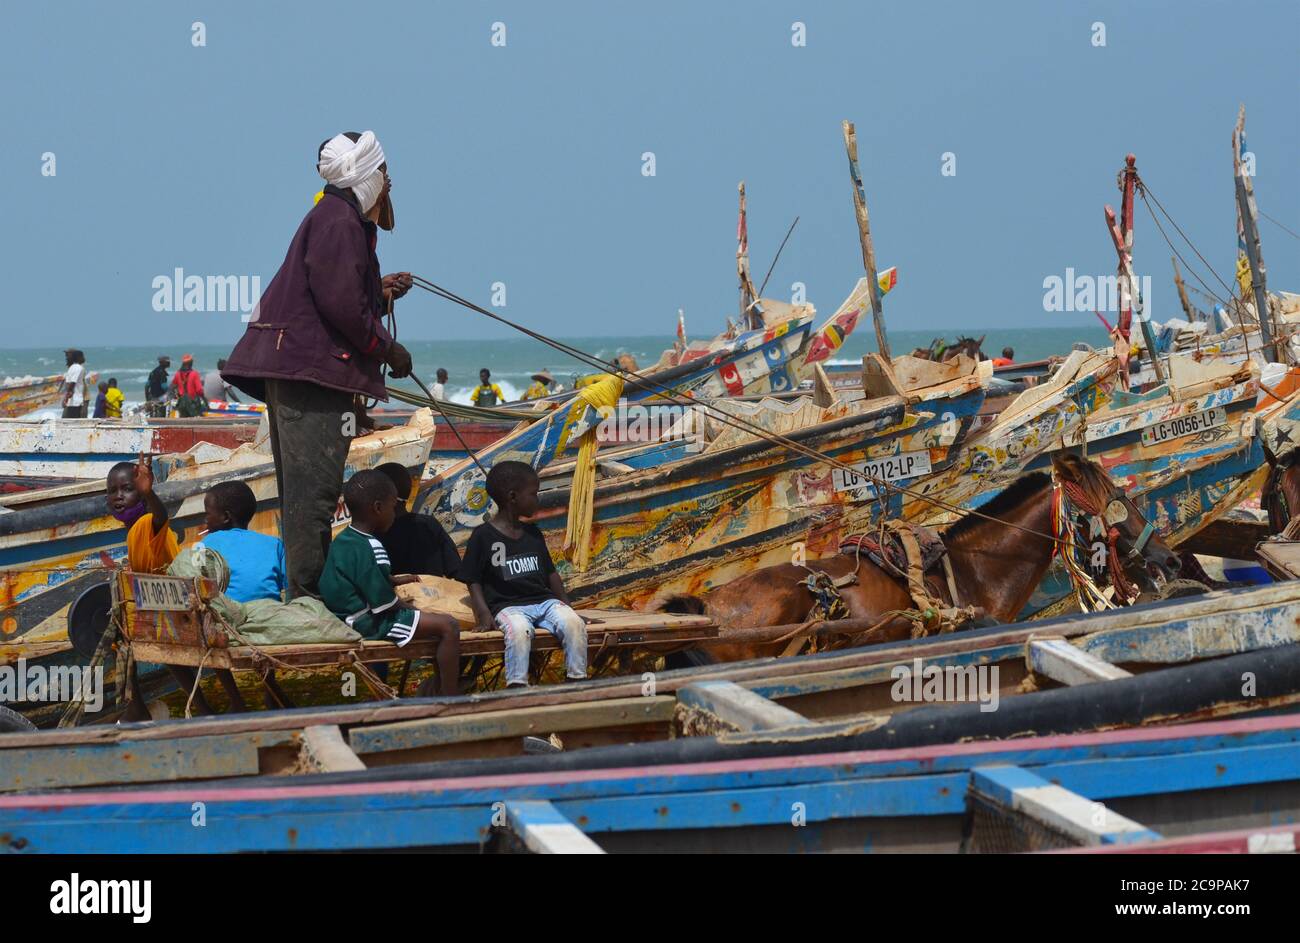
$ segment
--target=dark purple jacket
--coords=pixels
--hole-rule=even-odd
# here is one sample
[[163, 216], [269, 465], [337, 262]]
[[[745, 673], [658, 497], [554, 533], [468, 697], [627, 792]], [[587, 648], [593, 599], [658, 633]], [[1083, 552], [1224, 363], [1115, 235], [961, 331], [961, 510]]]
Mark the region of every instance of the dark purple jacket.
[[361, 214], [350, 192], [326, 185], [325, 194], [301, 222], [281, 266], [258, 302], [245, 332], [228, 359], [222, 378], [260, 400], [265, 400], [265, 379], [299, 380], [384, 400], [388, 399], [380, 369], [394, 340], [382, 324], [383, 302], [380, 270], [375, 250], [378, 228]]

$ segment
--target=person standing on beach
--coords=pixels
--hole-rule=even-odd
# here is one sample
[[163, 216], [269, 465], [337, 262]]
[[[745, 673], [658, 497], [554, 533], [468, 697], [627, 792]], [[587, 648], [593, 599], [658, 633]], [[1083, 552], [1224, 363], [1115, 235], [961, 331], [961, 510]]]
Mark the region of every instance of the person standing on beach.
[[378, 228], [392, 230], [393, 220], [386, 157], [373, 132], [339, 134], [320, 145], [316, 169], [327, 185], [296, 231], [283, 263], [259, 301], [221, 376], [247, 394], [266, 403], [281, 506], [281, 532], [286, 548], [288, 598], [318, 594], [352, 431], [360, 421], [354, 402], [358, 396], [387, 401], [382, 369], [385, 362], [396, 379], [411, 374], [411, 355], [384, 327], [383, 316], [392, 301], [403, 296], [412, 284], [409, 272], [381, 276], [376, 251]]
[[124, 399], [124, 393], [119, 389], [117, 378], [110, 378], [107, 383], [106, 400], [106, 414], [108, 418], [121, 418]]
[[66, 349], [65, 354], [66, 372], [64, 376], [64, 385], [62, 401], [62, 418], [84, 418], [86, 414], [85, 393], [85, 356], [79, 349]]
[[505, 398], [499, 385], [491, 382], [490, 371], [486, 368], [482, 368], [479, 373], [480, 379], [480, 385], [471, 392], [471, 403], [476, 406], [483, 407], [492, 407], [504, 402]]
[[531, 400], [541, 398], [550, 395], [554, 379], [546, 369], [532, 375], [530, 379], [534, 381], [526, 391], [523, 397], [524, 400]]
[[240, 402], [229, 383], [223, 379], [220, 372], [226, 368], [227, 360], [220, 358], [217, 362], [217, 369], [206, 373], [203, 380], [203, 395], [206, 400], [213, 401]]
[[208, 407], [203, 394], [203, 383], [200, 375], [193, 367], [193, 355], [187, 354], [182, 357], [181, 367], [172, 378], [171, 385], [176, 394], [178, 415], [183, 418], [193, 418], [202, 416]]
[[162, 404], [167, 395], [168, 387], [168, 371], [171, 361], [167, 355], [160, 355], [158, 359], [158, 365], [150, 372], [146, 384], [146, 409], [149, 416], [160, 416], [165, 415], [165, 409]]
[[436, 372], [436, 381], [429, 390], [435, 400], [446, 400], [445, 386], [449, 378], [448, 371], [444, 368], [438, 368]]

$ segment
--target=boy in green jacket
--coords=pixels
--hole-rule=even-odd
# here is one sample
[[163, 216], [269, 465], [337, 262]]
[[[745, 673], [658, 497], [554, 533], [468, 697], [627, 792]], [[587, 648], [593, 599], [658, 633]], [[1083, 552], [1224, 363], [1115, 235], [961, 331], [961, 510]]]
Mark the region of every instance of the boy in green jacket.
[[379, 470], [362, 470], [353, 475], [344, 486], [343, 495], [352, 523], [331, 543], [319, 584], [322, 600], [341, 619], [367, 639], [384, 639], [404, 648], [412, 639], [437, 640], [436, 657], [442, 696], [458, 695], [459, 657], [459, 624], [449, 615], [403, 607], [393, 587], [418, 581], [417, 575], [392, 575], [389, 557], [378, 537], [392, 526], [399, 498], [391, 480]]

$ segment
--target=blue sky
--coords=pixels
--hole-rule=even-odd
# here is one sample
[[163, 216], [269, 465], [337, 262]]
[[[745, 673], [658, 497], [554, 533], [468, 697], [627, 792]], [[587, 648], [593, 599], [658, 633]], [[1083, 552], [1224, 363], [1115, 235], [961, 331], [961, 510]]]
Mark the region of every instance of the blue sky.
[[[1132, 150], [1145, 181], [1225, 279], [1236, 253], [1229, 139], [1239, 102], [1246, 102], [1260, 208], [1300, 233], [1300, 109], [1294, 65], [1300, 6], [1284, 0], [976, 3], [706, 2], [222, 3], [45, 3], [5, 0], [0, 17], [0, 82], [4, 86], [6, 146], [0, 150], [13, 215], [0, 236], [11, 346], [165, 342], [232, 343], [243, 329], [236, 314], [154, 312], [152, 278], [169, 273], [259, 275], [267, 284], [320, 183], [313, 170], [317, 144], [342, 129], [375, 129], [389, 157], [398, 225], [378, 249], [385, 270], [410, 269], [486, 304], [493, 281], [507, 284], [506, 315], [552, 335], [667, 334], [681, 306], [692, 334], [711, 333], [735, 307], [735, 183], [748, 182], [753, 267], [759, 280], [792, 218], [802, 217], [767, 292], [778, 297], [800, 280], [821, 312], [831, 312], [862, 272], [839, 121], [855, 120], [879, 264], [899, 266], [901, 284], [885, 303], [891, 328], [939, 329], [1084, 324], [1092, 317], [1043, 311], [1043, 278], [1058, 273], [1113, 273], [1116, 260], [1103, 224], [1102, 204], [1119, 204], [1114, 175]], [[498, 337], [505, 330], [423, 294], [399, 306], [401, 332], [416, 339]], [[1135, 229], [1138, 271], [1153, 275], [1155, 317], [1175, 313], [1168, 249], [1141, 205]], [[1271, 288], [1300, 290], [1300, 243], [1266, 220], [1261, 224]], [[791, 46], [793, 22], [806, 23], [807, 46]], [[956, 176], [940, 175], [941, 154], [956, 153]], [[192, 22], [206, 24], [206, 47], [192, 46]], [[641, 175], [643, 151], [655, 152], [656, 176]], [[489, 43], [496, 21], [506, 23], [506, 47]], [[43, 153], [56, 154], [57, 175], [41, 176]], [[1090, 43], [1095, 21], [1106, 24], [1106, 47]]]

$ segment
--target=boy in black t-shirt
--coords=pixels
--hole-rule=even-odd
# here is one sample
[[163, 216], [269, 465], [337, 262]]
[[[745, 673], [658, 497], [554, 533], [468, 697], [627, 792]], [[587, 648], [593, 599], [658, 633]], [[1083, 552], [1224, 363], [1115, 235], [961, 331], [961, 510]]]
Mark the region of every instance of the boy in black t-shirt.
[[394, 483], [399, 499], [395, 520], [390, 528], [378, 537], [388, 553], [393, 572], [401, 574], [422, 574], [456, 579], [460, 565], [460, 556], [453, 541], [439, 522], [431, 515], [409, 513], [406, 504], [412, 489], [412, 479], [406, 468], [396, 461], [379, 465], [375, 470], [384, 474]]
[[506, 461], [496, 464], [488, 473], [485, 487], [499, 510], [489, 521], [478, 526], [470, 536], [458, 578], [469, 586], [471, 602], [481, 632], [495, 627], [503, 631], [505, 647], [504, 659], [507, 687], [527, 686], [532, 637], [537, 628], [549, 629], [560, 641], [565, 655], [566, 675], [569, 680], [586, 679], [587, 634], [585, 621], [571, 607], [539, 528], [521, 520], [537, 513], [539, 480], [534, 468], [522, 462]]
[[[394, 574], [387, 553], [377, 536], [391, 527], [399, 498], [389, 478], [376, 470], [356, 471], [343, 487], [343, 498], [353, 521], [330, 545], [319, 584], [322, 601], [336, 615], [365, 638], [388, 640], [401, 648], [413, 640], [436, 640], [436, 657], [441, 694], [449, 697], [458, 694], [459, 658], [459, 623], [447, 614], [404, 607], [393, 587], [417, 581], [418, 577], [408, 574]], [[432, 693], [427, 686], [420, 694]]]

